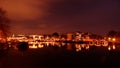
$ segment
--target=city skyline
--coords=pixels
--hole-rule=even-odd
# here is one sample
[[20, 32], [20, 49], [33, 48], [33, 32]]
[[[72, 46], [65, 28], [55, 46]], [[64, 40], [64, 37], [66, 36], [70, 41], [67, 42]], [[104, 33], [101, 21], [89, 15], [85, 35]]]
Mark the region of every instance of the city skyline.
[[36, 34], [44, 33], [45, 34], [50, 33], [50, 34], [54, 32], [64, 32], [62, 33], [71, 32], [79, 31], [84, 32], [90, 32], [102, 35], [105, 35], [105, 33], [111, 30], [115, 30], [119, 31], [120, 27], [118, 26], [120, 26], [119, 22], [120, 22], [119, 18], [120, 16], [119, 10], [120, 4], [119, 6], [120, 2], [119, 0], [113, 0], [115, 1], [109, 0], [71, 0], [38, 0], [23, 0], [25, 1], [17, 0], [1, 0], [0, 3], [0, 7], [1, 7], [7, 11], [7, 14], [11, 21], [11, 25], [10, 23], [11, 28], [11, 32], [14, 33], [34, 34]]

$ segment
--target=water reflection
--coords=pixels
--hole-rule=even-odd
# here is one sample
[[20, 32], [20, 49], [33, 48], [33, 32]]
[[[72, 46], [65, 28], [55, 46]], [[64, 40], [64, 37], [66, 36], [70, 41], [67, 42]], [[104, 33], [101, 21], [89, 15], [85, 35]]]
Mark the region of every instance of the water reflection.
[[83, 50], [81, 49], [89, 50], [90, 45], [86, 44], [75, 44], [75, 47], [77, 52]]
[[26, 51], [27, 50], [29, 45], [28, 44], [27, 42], [19, 42], [17, 46], [18, 50], [21, 51]]
[[[12, 45], [10, 46], [10, 50], [8, 52], [10, 53], [6, 56], [7, 60], [6, 58], [6, 63], [4, 65], [6, 66], [12, 62], [13, 64], [9, 66], [15, 66], [13, 65], [19, 66], [23, 64], [26, 66], [30, 66], [28, 67], [22, 67], [25, 68], [32, 68], [30, 67], [32, 66], [36, 66], [36, 64], [39, 68], [42, 66], [39, 67], [39, 65], [45, 65], [46, 63], [46, 66], [51, 65], [55, 66], [53, 65], [63, 66], [67, 64], [68, 65], [73, 65], [73, 66], [78, 64], [78, 66], [79, 66], [85, 63], [86, 65], [92, 63], [106, 63], [110, 62], [112, 63], [118, 61], [119, 61], [120, 54], [119, 50], [120, 52], [120, 46], [118, 45], [99, 46], [92, 45], [86, 44], [78, 44], [72, 43], [56, 42], [43, 42], [31, 43], [27, 43], [23, 42], [25, 43], [19, 42], [21, 43], [17, 43], [17, 45]], [[4, 53], [6, 52], [0, 51], [0, 58], [2, 54], [6, 54]], [[9, 67], [12, 68], [17, 68], [15, 67]], [[114, 50], [118, 50], [117, 52]], [[31, 67], [33, 68], [35, 68], [35, 67]], [[45, 68], [44, 66], [42, 67]], [[21, 55], [22, 53], [22, 57]], [[12, 57], [12, 61], [11, 59]], [[6, 68], [8, 68], [7, 66]]]
[[[23, 46], [19, 46], [20, 45], [22, 44], [19, 44], [18, 47], [14, 46], [14, 49], [23, 51], [29, 49], [38, 49], [46, 47], [54, 47], [63, 48], [67, 50], [73, 50], [77, 52], [85, 50], [92, 50], [96, 48], [100, 48], [103, 47], [109, 51], [112, 50], [120, 50], [119, 48], [120, 46], [118, 45], [110, 45], [106, 46], [102, 45], [104, 46], [93, 45], [85, 44], [71, 43], [57, 42], [31, 42], [27, 44], [23, 43], [25, 44]], [[24, 46], [27, 45], [29, 46]]]
[[0, 60], [5, 57], [8, 53], [9, 49], [9, 46], [5, 43], [0, 43]]
[[112, 46], [108, 46], [108, 50], [115, 50], [116, 48], [116, 46], [114, 45], [110, 45]]
[[42, 44], [36, 44], [38, 45], [34, 44], [30, 44], [29, 47], [31, 49], [43, 48], [45, 46]]
[[69, 50], [72, 50], [73, 48], [72, 49], [72, 44], [69, 43], [68, 42], [66, 46], [68, 47], [65, 49]]

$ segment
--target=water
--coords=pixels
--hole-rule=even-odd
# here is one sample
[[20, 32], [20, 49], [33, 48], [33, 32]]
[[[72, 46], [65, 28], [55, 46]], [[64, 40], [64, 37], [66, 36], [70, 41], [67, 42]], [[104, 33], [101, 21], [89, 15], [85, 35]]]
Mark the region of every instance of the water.
[[45, 42], [47, 43], [41, 43], [32, 45], [32, 44], [27, 45], [29, 46], [22, 47], [24, 46], [13, 45], [11, 46], [7, 49], [0, 50], [0, 68], [50, 68], [52, 67], [57, 68], [61, 68], [66, 67], [66, 68], [70, 67], [74, 68], [79, 67], [77, 68], [84, 67], [82, 68], [87, 67], [104, 67], [106, 65], [111, 66], [115, 66], [120, 63], [120, 47], [119, 45], [103, 46], [91, 46], [87, 44], [77, 44], [69, 43], [49, 42]]

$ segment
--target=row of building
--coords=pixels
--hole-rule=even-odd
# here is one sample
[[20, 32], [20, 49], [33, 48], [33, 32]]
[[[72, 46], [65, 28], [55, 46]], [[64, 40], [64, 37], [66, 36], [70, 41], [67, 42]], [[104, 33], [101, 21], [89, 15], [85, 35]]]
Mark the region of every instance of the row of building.
[[[88, 44], [95, 45], [108, 45], [108, 41], [109, 43], [111, 40], [109, 37], [109, 39], [105, 37], [100, 36], [89, 33], [77, 32], [73, 33], [71, 33], [61, 34], [56, 33], [52, 34], [40, 35], [26, 35], [28, 36], [24, 35], [20, 35], [22, 34], [14, 35], [13, 33], [13, 35], [8, 37], [7, 40], [8, 41], [12, 41], [16, 42], [14, 41], [25, 42], [60, 42], [58, 41], [62, 42], [66, 41], [71, 42], [82, 42], [80, 41], [88, 42]], [[114, 39], [111, 41], [116, 41], [115, 40], [115, 37]]]

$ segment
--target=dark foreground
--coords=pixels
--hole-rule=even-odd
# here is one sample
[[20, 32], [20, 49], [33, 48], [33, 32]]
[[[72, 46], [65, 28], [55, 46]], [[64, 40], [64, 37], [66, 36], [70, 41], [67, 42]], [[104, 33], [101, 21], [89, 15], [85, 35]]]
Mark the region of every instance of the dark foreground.
[[101, 68], [106, 66], [107, 67], [114, 66], [118, 65], [120, 68], [119, 63], [120, 65], [120, 49], [115, 50], [111, 50], [109, 51], [106, 47], [102, 47], [101, 45], [101, 47], [91, 46], [88, 50], [84, 49], [80, 51], [76, 52], [74, 46], [69, 46], [67, 45], [62, 47], [52, 46], [46, 47], [35, 49], [28, 49], [30, 48], [21, 50], [20, 49], [16, 49], [13, 47], [11, 47], [6, 50], [0, 50], [0, 68], [70, 68], [68, 67], [75, 68], [82, 68], [86, 67], [91, 68], [96, 68], [100, 67]]

